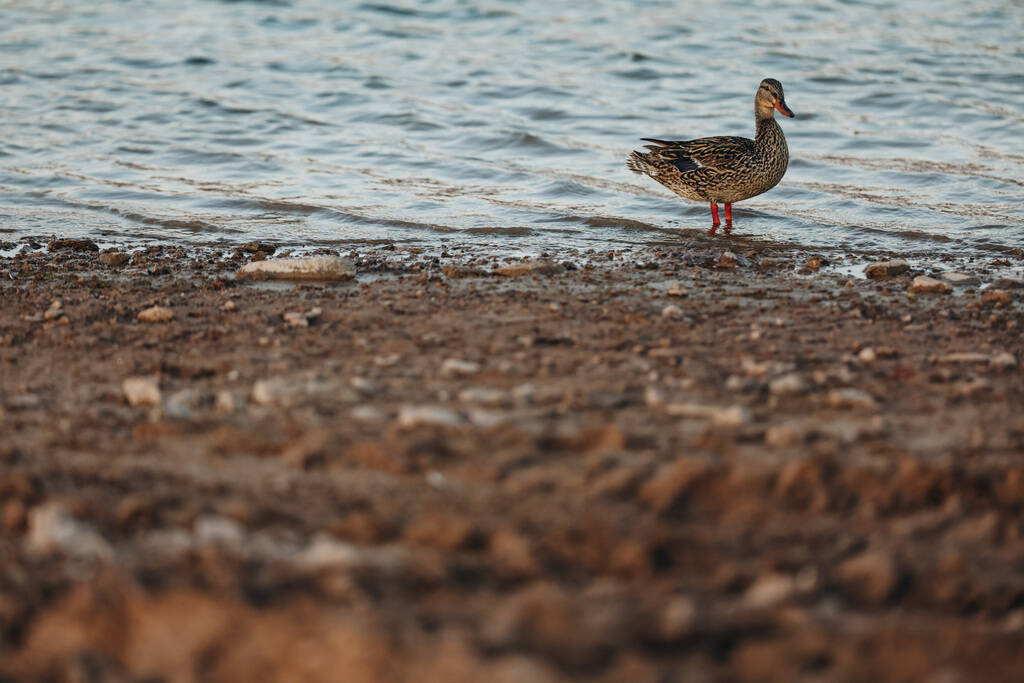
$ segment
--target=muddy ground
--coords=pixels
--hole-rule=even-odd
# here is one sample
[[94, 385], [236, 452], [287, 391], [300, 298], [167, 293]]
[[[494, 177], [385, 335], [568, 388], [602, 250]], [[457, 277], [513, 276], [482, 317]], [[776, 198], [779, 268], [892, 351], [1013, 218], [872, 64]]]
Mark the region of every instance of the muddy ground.
[[951, 270], [949, 264], [916, 261], [910, 271], [875, 281], [861, 275], [868, 256], [813, 253], [733, 236], [611, 252], [572, 252], [524, 262], [475, 251], [366, 246], [354, 250], [358, 279], [350, 283], [244, 284], [232, 278], [239, 265], [274, 252], [268, 244], [223, 253], [194, 247], [100, 252], [88, 242], [25, 243], [0, 269], [0, 680], [135, 681], [880, 681], [1011, 681], [1024, 672], [1024, 292], [1018, 279], [1024, 256], [1011, 252], [956, 266], [967, 275], [944, 294], [909, 293], [914, 277]]

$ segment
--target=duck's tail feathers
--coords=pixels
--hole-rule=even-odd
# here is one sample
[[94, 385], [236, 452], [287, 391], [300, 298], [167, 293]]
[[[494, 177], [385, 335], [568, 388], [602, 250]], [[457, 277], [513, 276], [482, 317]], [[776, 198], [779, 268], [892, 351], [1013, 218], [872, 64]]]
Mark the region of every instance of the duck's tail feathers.
[[627, 167], [636, 174], [652, 176], [656, 170], [648, 164], [646, 160], [646, 154], [634, 150], [627, 159], [626, 162]]

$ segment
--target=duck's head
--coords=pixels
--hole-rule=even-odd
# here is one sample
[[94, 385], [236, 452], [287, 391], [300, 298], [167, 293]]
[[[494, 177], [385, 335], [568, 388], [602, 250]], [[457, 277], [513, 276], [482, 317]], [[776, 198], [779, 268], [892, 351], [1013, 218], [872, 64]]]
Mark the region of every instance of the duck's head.
[[786, 104], [782, 85], [778, 80], [767, 78], [761, 82], [755, 97], [755, 111], [759, 118], [770, 118], [773, 114], [773, 110], [777, 110], [786, 117], [796, 117]]

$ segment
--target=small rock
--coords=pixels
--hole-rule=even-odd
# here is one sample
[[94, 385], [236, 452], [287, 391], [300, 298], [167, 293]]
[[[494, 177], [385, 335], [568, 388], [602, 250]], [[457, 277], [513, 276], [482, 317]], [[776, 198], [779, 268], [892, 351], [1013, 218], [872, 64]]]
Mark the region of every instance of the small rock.
[[99, 247], [94, 242], [82, 239], [57, 239], [52, 241], [48, 244], [48, 248], [51, 252], [58, 250], [87, 251], [99, 251]]
[[679, 297], [686, 296], [686, 289], [682, 283], [678, 281], [673, 281], [669, 283], [666, 291], [667, 295]]
[[958, 272], [943, 272], [940, 276], [942, 279], [954, 285], [960, 285], [979, 284], [979, 279], [975, 276], [970, 274]]
[[807, 390], [807, 385], [798, 373], [788, 373], [777, 378], [771, 381], [769, 385], [770, 393], [774, 395], [792, 395], [802, 393]]
[[488, 275], [487, 271], [477, 268], [460, 266], [448, 264], [442, 267], [441, 272], [447, 277], [453, 279], [476, 277], [482, 277]]
[[161, 400], [161, 393], [157, 378], [153, 377], [128, 377], [122, 381], [122, 390], [128, 403], [133, 406], [142, 405], [146, 405], [155, 406], [160, 404]]
[[442, 362], [439, 371], [439, 375], [443, 378], [454, 378], [467, 376], [477, 374], [481, 369], [481, 365], [475, 362], [463, 360], [455, 358], [449, 358]]
[[275, 378], [266, 380], [259, 380], [253, 384], [252, 397], [257, 404], [266, 405], [285, 403], [290, 396], [295, 392], [291, 384], [285, 380], [280, 378]]
[[227, 312], [233, 311], [237, 309], [237, 306], [233, 300], [226, 300], [220, 307], [221, 310]]
[[900, 571], [895, 561], [888, 553], [880, 551], [868, 551], [842, 562], [837, 569], [836, 577], [845, 595], [856, 602], [871, 606], [881, 606], [892, 596], [900, 577]]
[[697, 618], [697, 609], [693, 600], [685, 596], [673, 596], [664, 606], [657, 615], [652, 634], [656, 640], [665, 643], [672, 643], [680, 641], [688, 637], [693, 633]]
[[878, 355], [873, 347], [867, 347], [858, 352], [858, 358], [863, 362], [868, 363], [872, 363], [877, 359]]
[[26, 551], [32, 554], [45, 555], [60, 552], [76, 557], [112, 561], [114, 557], [113, 550], [108, 542], [93, 528], [73, 518], [61, 503], [49, 502], [36, 507], [30, 511], [28, 519], [28, 531], [24, 540]]
[[239, 251], [249, 253], [263, 252], [265, 254], [272, 254], [276, 251], [277, 247], [272, 244], [253, 241], [242, 245], [239, 247]]
[[994, 289], [1010, 290], [1015, 289], [1020, 289], [1024, 288], [1024, 280], [1011, 278], [1000, 278], [993, 282], [991, 286]]
[[801, 434], [791, 425], [782, 424], [771, 427], [765, 432], [764, 440], [766, 445], [777, 448], [790, 446], [794, 444], [801, 438]]
[[671, 304], [664, 307], [661, 312], [661, 317], [676, 320], [683, 318], [683, 313], [682, 309], [675, 305]]
[[544, 260], [539, 261], [529, 261], [511, 264], [499, 268], [494, 271], [496, 274], [508, 277], [516, 277], [528, 275], [541, 275], [548, 276], [561, 273], [565, 270], [562, 265]]
[[247, 280], [308, 280], [341, 281], [354, 279], [357, 269], [349, 259], [341, 257], [308, 257], [306, 258], [271, 259], [251, 262], [245, 265], [236, 273], [236, 279]]
[[1009, 293], [1002, 289], [987, 289], [982, 295], [981, 299], [983, 303], [996, 306], [1002, 306], [1009, 305], [1013, 300], [1012, 296]]
[[216, 515], [203, 515], [195, 521], [193, 531], [197, 544], [234, 549], [240, 549], [245, 539], [245, 531], [239, 523], [227, 517]]
[[914, 278], [908, 290], [914, 293], [947, 293], [952, 291], [952, 287], [947, 283], [937, 279], [927, 276], [919, 276]]
[[145, 309], [138, 314], [137, 319], [142, 322], [153, 323], [161, 323], [169, 321], [174, 318], [174, 314], [172, 310], [159, 306], [154, 306]]
[[989, 361], [990, 365], [997, 368], [1006, 369], [1011, 369], [1017, 366], [1018, 362], [1014, 354], [1004, 351], [993, 356]]
[[465, 423], [465, 419], [459, 413], [440, 406], [411, 406], [407, 405], [400, 407], [397, 418], [397, 422], [400, 427], [409, 428], [424, 426], [455, 427]]
[[535, 576], [539, 573], [539, 567], [530, 547], [528, 540], [520, 533], [511, 529], [498, 530], [491, 536], [489, 544], [489, 555], [495, 570], [499, 577], [510, 580], [529, 578]]
[[725, 251], [720, 256], [716, 264], [717, 267], [722, 268], [735, 268], [740, 265], [739, 258], [732, 251]]
[[45, 320], [53, 320], [61, 317], [65, 315], [62, 306], [62, 302], [59, 300], [54, 300], [43, 316]]
[[216, 412], [224, 414], [232, 413], [236, 411], [237, 407], [235, 398], [233, 394], [230, 390], [224, 389], [217, 392], [215, 397], [214, 408]]
[[309, 327], [309, 321], [305, 313], [291, 311], [293, 312], [287, 312], [282, 315], [285, 322], [294, 327], [307, 328]]
[[735, 405], [723, 408], [723, 407], [691, 403], [670, 403], [665, 406], [665, 413], [672, 416], [702, 419], [708, 419], [713, 425], [723, 427], [738, 427], [750, 422], [752, 415], [747, 407], [739, 405]]
[[909, 271], [910, 267], [909, 263], [903, 260], [894, 260], [892, 261], [880, 261], [873, 263], [866, 267], [864, 272], [866, 276], [871, 279], [882, 279], [902, 274]]
[[864, 391], [853, 388], [843, 388], [833, 390], [828, 394], [827, 403], [834, 408], [857, 408], [869, 410], [873, 410], [877, 407], [877, 403], [871, 395]]
[[470, 387], [459, 392], [458, 397], [459, 402], [464, 403], [492, 407], [505, 407], [511, 405], [513, 401], [512, 397], [506, 392], [500, 389], [485, 387]]
[[793, 598], [798, 593], [795, 581], [792, 577], [775, 573], [760, 576], [744, 593], [743, 600], [746, 606], [759, 609], [775, 607]]
[[123, 252], [115, 250], [108, 250], [99, 254], [98, 259], [101, 263], [115, 267], [123, 265], [128, 262], [130, 258], [129, 255]]

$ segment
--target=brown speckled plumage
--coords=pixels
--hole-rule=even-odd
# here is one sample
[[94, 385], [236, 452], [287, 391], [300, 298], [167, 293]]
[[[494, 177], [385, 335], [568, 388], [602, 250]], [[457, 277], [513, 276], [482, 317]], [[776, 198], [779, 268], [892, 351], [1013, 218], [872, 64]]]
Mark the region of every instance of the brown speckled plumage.
[[731, 204], [760, 194], [775, 186], [782, 178], [788, 166], [788, 147], [782, 130], [773, 114], [776, 109], [788, 116], [794, 116], [786, 105], [781, 83], [773, 78], [761, 82], [755, 97], [756, 136], [754, 140], [732, 136], [720, 136], [687, 141], [667, 141], [643, 138], [654, 144], [645, 146], [648, 152], [634, 151], [627, 160], [628, 167], [636, 173], [647, 175], [684, 198], [712, 203], [713, 230], [718, 225], [717, 202], [725, 203], [727, 229], [731, 224]]

